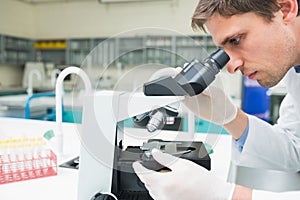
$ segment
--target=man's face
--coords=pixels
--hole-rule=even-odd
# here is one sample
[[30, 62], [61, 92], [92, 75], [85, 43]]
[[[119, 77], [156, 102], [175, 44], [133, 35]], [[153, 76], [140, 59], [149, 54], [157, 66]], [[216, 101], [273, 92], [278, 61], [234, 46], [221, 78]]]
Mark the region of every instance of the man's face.
[[240, 69], [241, 73], [250, 78], [258, 81], [260, 85], [267, 87], [271, 87], [277, 84], [281, 80], [288, 70], [292, 67], [296, 60], [296, 42], [294, 36], [289, 27], [282, 22], [282, 16], [281, 12], [278, 12], [272, 22], [267, 22], [262, 18], [252, 13], [248, 13], [240, 15], [235, 15], [231, 17], [223, 17], [218, 14], [214, 14], [206, 23], [207, 28], [211, 34], [216, 45], [220, 47], [223, 47], [230, 57], [230, 60], [227, 65], [227, 69], [231, 74]]

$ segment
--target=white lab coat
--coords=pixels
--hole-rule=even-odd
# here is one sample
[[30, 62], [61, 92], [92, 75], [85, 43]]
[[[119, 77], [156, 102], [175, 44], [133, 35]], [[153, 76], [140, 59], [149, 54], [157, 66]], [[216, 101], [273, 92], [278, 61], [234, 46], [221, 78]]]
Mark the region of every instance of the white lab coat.
[[[287, 94], [281, 104], [279, 112], [280, 116], [276, 125], [271, 125], [253, 116], [249, 116], [249, 129], [248, 136], [241, 154], [233, 141], [232, 145], [232, 161], [240, 165], [258, 168], [281, 170], [295, 172], [300, 170], [300, 73], [296, 73], [294, 68], [291, 68], [286, 75], [283, 80], [286, 86]], [[254, 199], [296, 199], [294, 198], [300, 199], [300, 192], [274, 193], [259, 191], [254, 191]]]

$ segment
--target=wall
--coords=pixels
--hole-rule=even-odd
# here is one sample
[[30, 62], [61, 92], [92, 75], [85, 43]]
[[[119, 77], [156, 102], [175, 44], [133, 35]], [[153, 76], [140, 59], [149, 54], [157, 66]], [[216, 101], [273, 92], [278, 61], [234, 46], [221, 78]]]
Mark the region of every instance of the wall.
[[23, 66], [8, 65], [2, 64], [0, 66], [0, 90], [2, 86], [3, 88], [7, 87], [18, 86], [20, 87], [22, 85], [23, 73]]
[[36, 37], [36, 33], [35, 28], [36, 25], [35, 20], [35, 15], [33, 11], [32, 6], [12, 0], [1, 0], [0, 13], [0, 34], [6, 34], [16, 36], [29, 38], [33, 38]]
[[[42, 4], [34, 7], [34, 11], [36, 18], [36, 37], [41, 38], [56, 38], [79, 37], [108, 37], [126, 31], [143, 27], [158, 27], [175, 30], [187, 34], [193, 34], [190, 25], [190, 19], [198, 0], [189, 0], [189, 4], [184, 0], [176, 0], [156, 1], [139, 3], [135, 2], [125, 3], [101, 4], [95, 0], [94, 1], [54, 4]], [[147, 32], [146, 34], [151, 34]]]
[[[102, 4], [95, 0], [88, 0], [81, 2], [48, 3], [33, 5], [24, 3], [14, 0], [1, 0], [0, 13], [0, 33], [23, 37], [42, 39], [69, 38], [86, 37], [107, 37], [118, 34], [125, 31], [143, 27], [159, 27], [165, 29], [169, 29], [186, 34], [196, 34], [191, 30], [190, 23], [190, 19], [194, 10], [198, 0], [189, 0], [189, 4], [184, 0], [176, 0], [154, 1], [138, 3], [139, 2], [122, 3]], [[147, 31], [146, 34], [152, 34]]]

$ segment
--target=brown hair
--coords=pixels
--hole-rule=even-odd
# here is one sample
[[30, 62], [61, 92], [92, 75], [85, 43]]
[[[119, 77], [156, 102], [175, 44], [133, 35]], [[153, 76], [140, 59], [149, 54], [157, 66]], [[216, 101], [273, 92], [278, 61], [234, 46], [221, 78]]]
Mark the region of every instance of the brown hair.
[[[274, 13], [280, 10], [280, 6], [276, 0], [200, 0], [196, 8], [193, 16], [191, 25], [194, 30], [201, 30], [206, 32], [204, 25], [208, 18], [210, 18], [215, 12], [225, 17], [229, 17], [234, 15], [247, 13], [252, 12], [262, 17], [267, 21], [271, 21], [274, 16]], [[298, 1], [298, 12], [299, 10], [299, 0]]]
[[298, 11], [297, 16], [299, 16], [300, 14], [300, 0], [297, 0], [298, 6]]

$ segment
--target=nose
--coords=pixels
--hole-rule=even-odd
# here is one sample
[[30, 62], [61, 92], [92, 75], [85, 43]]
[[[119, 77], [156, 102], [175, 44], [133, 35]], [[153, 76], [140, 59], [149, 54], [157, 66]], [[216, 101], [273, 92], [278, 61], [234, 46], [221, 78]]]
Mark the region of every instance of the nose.
[[239, 70], [240, 70], [241, 66], [243, 66], [243, 61], [240, 59], [230, 55], [229, 54], [230, 58], [230, 59], [226, 66], [227, 67], [227, 71], [230, 73], [234, 73]]

